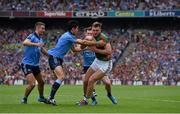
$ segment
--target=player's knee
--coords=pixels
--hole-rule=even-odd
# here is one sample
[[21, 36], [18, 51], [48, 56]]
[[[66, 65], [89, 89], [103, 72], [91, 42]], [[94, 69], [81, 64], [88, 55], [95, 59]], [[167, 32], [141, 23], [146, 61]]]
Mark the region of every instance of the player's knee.
[[88, 85], [88, 81], [83, 81], [83, 85], [86, 86]]
[[88, 79], [84, 78], [83, 83], [86, 84], [88, 83]]
[[35, 83], [30, 83], [27, 85], [31, 88], [34, 88], [35, 87]]
[[91, 84], [95, 83], [95, 79], [92, 77], [91, 77], [88, 82], [89, 83]]
[[107, 81], [106, 84], [107, 86], [111, 86], [111, 82], [109, 81]]
[[64, 81], [62, 80], [64, 80], [64, 76], [58, 76], [58, 80]]
[[37, 82], [39, 83], [38, 84], [42, 86], [44, 85], [44, 81], [42, 80]]

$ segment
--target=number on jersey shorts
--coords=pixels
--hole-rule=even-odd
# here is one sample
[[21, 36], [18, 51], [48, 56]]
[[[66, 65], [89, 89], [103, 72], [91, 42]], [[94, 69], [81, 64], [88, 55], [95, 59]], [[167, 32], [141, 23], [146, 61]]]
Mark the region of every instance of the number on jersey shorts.
[[109, 74], [112, 69], [113, 64], [112, 66], [112, 60], [105, 61], [99, 60], [96, 58], [90, 67], [95, 71], [100, 70], [107, 75]]

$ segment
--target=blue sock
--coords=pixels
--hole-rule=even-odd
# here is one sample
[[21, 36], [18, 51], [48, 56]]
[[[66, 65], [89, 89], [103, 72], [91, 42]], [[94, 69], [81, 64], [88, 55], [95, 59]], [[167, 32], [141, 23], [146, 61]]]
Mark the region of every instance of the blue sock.
[[50, 95], [50, 99], [54, 99], [54, 97], [56, 93], [62, 82], [62, 81], [57, 79], [52, 86]]
[[54, 82], [56, 82], [61, 85], [62, 81], [58, 79]]

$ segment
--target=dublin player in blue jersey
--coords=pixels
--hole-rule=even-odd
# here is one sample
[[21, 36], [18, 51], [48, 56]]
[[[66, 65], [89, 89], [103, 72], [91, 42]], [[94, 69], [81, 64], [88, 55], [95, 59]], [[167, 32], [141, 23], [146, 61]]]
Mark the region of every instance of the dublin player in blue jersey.
[[78, 32], [78, 22], [74, 20], [70, 20], [67, 25], [68, 29], [68, 31], [66, 32], [59, 38], [57, 43], [53, 49], [48, 50], [49, 57], [48, 62], [49, 60], [49, 65], [52, 71], [53, 71], [57, 78], [52, 86], [49, 98], [48, 97], [48, 102], [53, 105], [56, 105], [56, 102], [54, 98], [56, 93], [58, 89], [62, 83], [65, 75], [62, 67], [63, 59], [67, 52], [71, 49], [73, 50], [71, 51], [78, 51], [82, 50], [78, 47], [75, 47], [75, 44], [88, 45], [104, 45], [103, 43], [99, 42], [91, 42], [75, 38]]
[[[90, 48], [85, 48], [82, 53], [83, 53], [83, 72], [86, 73], [88, 69], [89, 69], [91, 65], [94, 61], [96, 57], [95, 52], [91, 51]], [[105, 88], [107, 92], [107, 96], [111, 96], [113, 97], [108, 97], [112, 102], [114, 104], [118, 103], [117, 102], [115, 98], [115, 97], [112, 96], [111, 91], [111, 82], [108, 76], [106, 76], [102, 78], [103, 83], [105, 84]], [[90, 40], [90, 41], [94, 39], [92, 35], [93, 35], [92, 32], [91, 27], [87, 27], [89, 28], [85, 29], [85, 33], [86, 37], [85, 38], [86, 40]], [[92, 101], [91, 105], [95, 105], [97, 104], [96, 95], [95, 88], [93, 91], [92, 98], [91, 96]], [[87, 77], [84, 77], [83, 81], [84, 91], [84, 95], [86, 95], [88, 79]]]
[[44, 34], [45, 30], [45, 24], [41, 22], [37, 22], [35, 25], [35, 31], [26, 38], [23, 43], [24, 47], [24, 53], [21, 65], [23, 71], [27, 79], [28, 85], [25, 90], [24, 97], [21, 101], [21, 103], [26, 104], [27, 104], [27, 99], [29, 95], [35, 86], [35, 83], [37, 79], [38, 85], [39, 96], [38, 100], [39, 102], [43, 102], [46, 103], [47, 101], [46, 97], [45, 99], [43, 94], [44, 90], [44, 81], [43, 81], [39, 66], [40, 54], [41, 50], [43, 52], [41, 53], [47, 54], [46, 50], [42, 47], [44, 44], [42, 38], [40, 36]]

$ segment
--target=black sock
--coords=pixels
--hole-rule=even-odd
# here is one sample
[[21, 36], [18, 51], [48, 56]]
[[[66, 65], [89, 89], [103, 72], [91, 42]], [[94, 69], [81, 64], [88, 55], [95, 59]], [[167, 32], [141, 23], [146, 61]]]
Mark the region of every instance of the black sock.
[[92, 101], [96, 101], [96, 98], [93, 96], [91, 97]]
[[109, 92], [108, 91], [107, 96], [111, 96], [113, 95]]
[[27, 97], [22, 98], [27, 101]]
[[44, 99], [44, 96], [38, 96], [43, 99]]
[[54, 99], [54, 97], [57, 91], [60, 86], [60, 84], [56, 82], [54, 82], [54, 84], [52, 86], [50, 95], [50, 99]]

